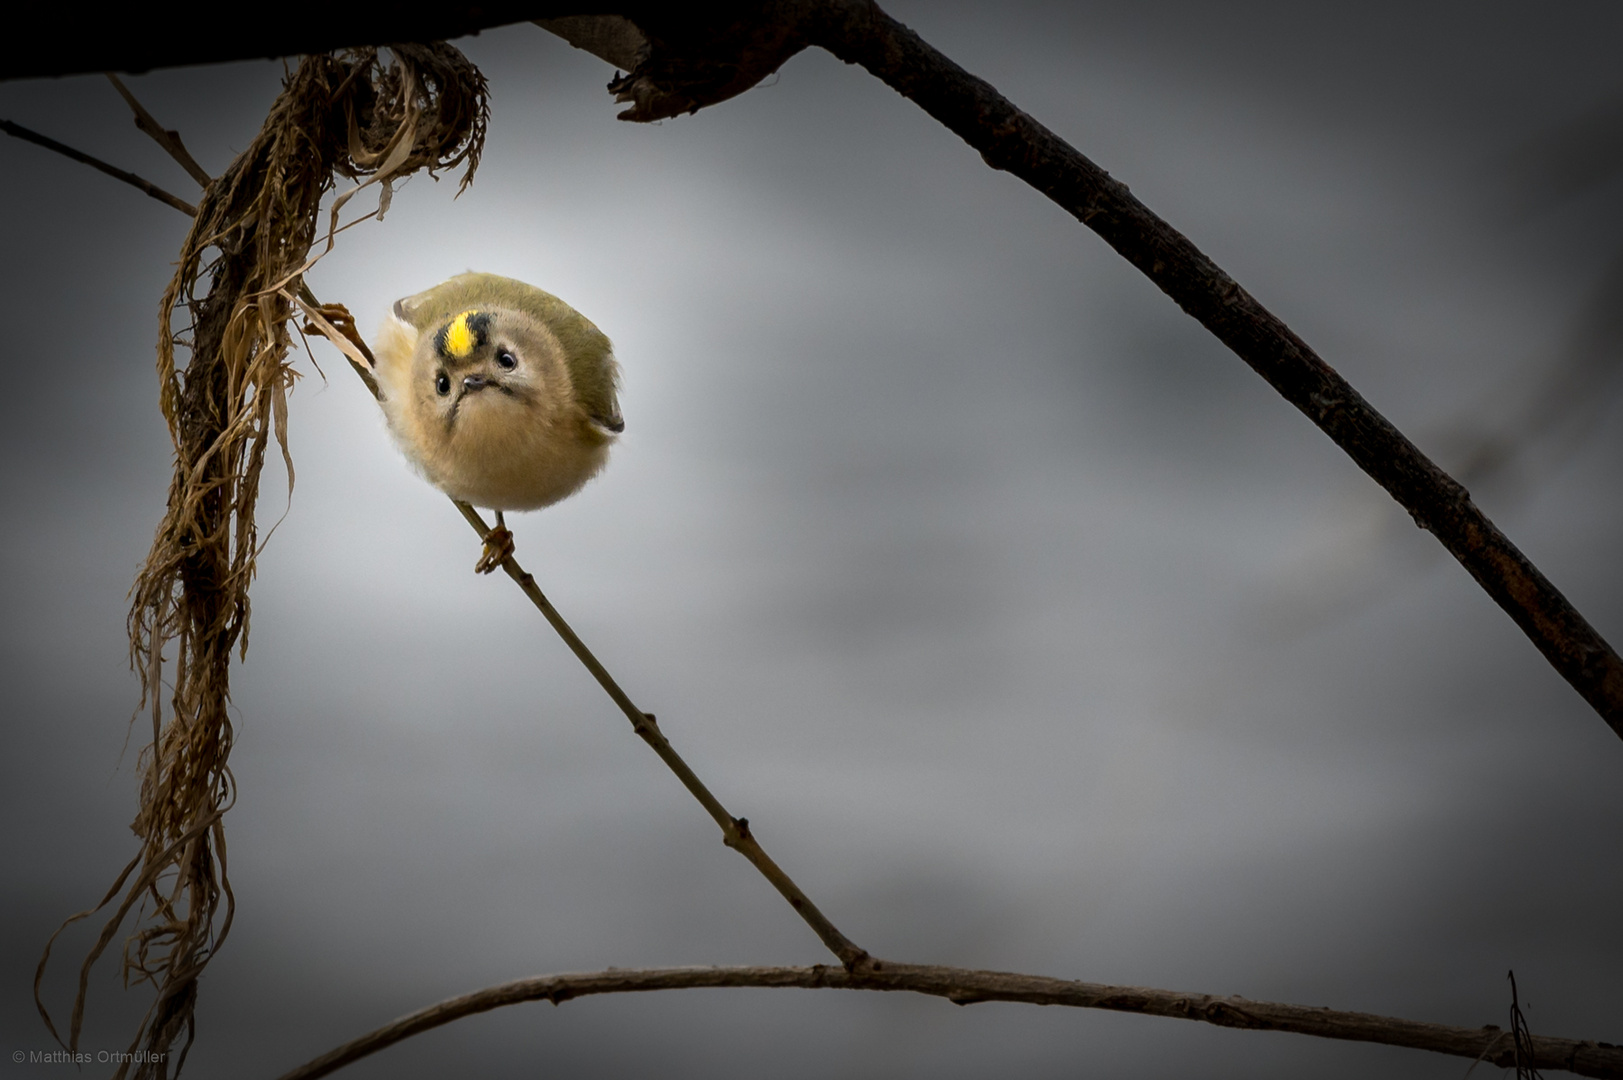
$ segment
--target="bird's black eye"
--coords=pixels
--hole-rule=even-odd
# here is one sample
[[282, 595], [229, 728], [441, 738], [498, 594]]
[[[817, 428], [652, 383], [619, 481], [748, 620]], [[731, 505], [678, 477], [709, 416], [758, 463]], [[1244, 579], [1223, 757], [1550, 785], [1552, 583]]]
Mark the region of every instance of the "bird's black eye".
[[510, 350], [504, 348], [497, 351], [496, 356], [496, 362], [504, 370], [513, 370], [516, 366], [516, 358]]
[[446, 395], [450, 392], [451, 384], [449, 377], [446, 373], [440, 372], [436, 379], [435, 386], [439, 395]]

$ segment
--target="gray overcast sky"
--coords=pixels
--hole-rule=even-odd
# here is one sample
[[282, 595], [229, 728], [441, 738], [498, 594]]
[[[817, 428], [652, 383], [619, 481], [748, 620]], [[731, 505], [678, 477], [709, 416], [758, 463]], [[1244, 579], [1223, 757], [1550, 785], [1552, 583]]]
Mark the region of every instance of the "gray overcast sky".
[[[1469, 1025], [1504, 1024], [1513, 967], [1535, 1032], [1622, 1042], [1623, 747], [1470, 580], [1318, 431], [1082, 227], [863, 72], [811, 51], [741, 99], [654, 127], [616, 123], [604, 64], [527, 25], [458, 42], [492, 81], [494, 124], [476, 185], [411, 180], [384, 221], [350, 230], [310, 281], [374, 328], [392, 300], [470, 267], [528, 279], [573, 303], [613, 337], [625, 372], [626, 435], [604, 476], [566, 504], [514, 519], [519, 558], [713, 788], [847, 933], [880, 956], [1307, 1003]], [[239, 801], [227, 819], [237, 923], [204, 981], [195, 1076], [273, 1076], [407, 1010], [510, 977], [611, 966], [823, 962], [818, 944], [650, 754], [509, 582], [471, 575], [478, 539], [390, 446], [375, 406], [330, 349], [291, 399], [297, 489], [259, 567], [250, 655], [234, 673]], [[1399, 426], [1444, 459], [1472, 432], [1499, 430], [1568, 346], [1623, 235], [1617, 176], [1569, 193], [1552, 137], [1623, 108], [1616, 4], [894, 4], [888, 9], [1123, 180], [1292, 325]], [[60, 918], [96, 900], [135, 849], [124, 598], [162, 509], [170, 459], [151, 372], [157, 303], [186, 224], [177, 213], [86, 169], [11, 140], [0, 146], [10, 383], [0, 398], [4, 719], [0, 1068], [34, 1077], [4, 1050], [49, 1048], [28, 990], [41, 946]], [[430, 1034], [351, 1069], [344, 1076], [770, 1076], [1459, 1077], [1466, 1062], [1416, 1053], [1092, 1012], [827, 993], [697, 992], [509, 1009]], [[1515, 478], [1477, 490], [1482, 504], [1611, 641], [1623, 640], [1623, 411], [1615, 382], [1588, 389], [1595, 422], [1583, 436], [1531, 446]], [[155, 72], [130, 84], [212, 171], [248, 143], [278, 87], [279, 63]], [[0, 84], [0, 113], [190, 194], [187, 180], [137, 133], [105, 79]], [[85, 1046], [120, 1049], [141, 994], [118, 991], [109, 971], [92, 993]], [[46, 989], [61, 1012], [87, 933], [63, 943]], [[260, 520], [283, 514], [282, 477], [270, 469]]]

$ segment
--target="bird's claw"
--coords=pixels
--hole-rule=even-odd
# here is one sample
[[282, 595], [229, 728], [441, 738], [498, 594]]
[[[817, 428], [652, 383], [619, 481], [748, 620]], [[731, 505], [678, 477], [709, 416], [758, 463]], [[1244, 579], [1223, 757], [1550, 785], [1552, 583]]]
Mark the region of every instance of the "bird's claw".
[[515, 552], [515, 544], [512, 532], [503, 525], [499, 525], [486, 532], [484, 539], [484, 548], [481, 556], [475, 566], [475, 573], [490, 574]]

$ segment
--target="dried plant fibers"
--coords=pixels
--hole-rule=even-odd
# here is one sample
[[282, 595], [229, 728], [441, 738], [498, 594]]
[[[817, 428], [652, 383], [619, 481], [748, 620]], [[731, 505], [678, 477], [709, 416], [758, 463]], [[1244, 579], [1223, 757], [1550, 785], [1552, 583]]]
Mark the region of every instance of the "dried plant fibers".
[[[163, 519], [132, 591], [129, 631], [132, 665], [142, 679], [142, 709], [150, 711], [152, 742], [140, 753], [141, 807], [132, 826], [142, 846], [98, 906], [69, 918], [64, 927], [116, 904], [81, 967], [66, 1047], [77, 1051], [90, 971], [134, 908], [138, 914], [122, 958], [125, 983], [149, 981], [157, 991], [116, 1076], [164, 1077], [178, 1071], [193, 1038], [198, 976], [228, 932], [233, 911], [222, 819], [235, 794], [228, 762], [233, 733], [227, 712], [231, 652], [246, 655], [250, 588], [260, 543], [254, 514], [261, 470], [273, 435], [294, 480], [286, 442], [287, 392], [293, 381], [289, 322], [305, 271], [332, 245], [340, 208], [356, 190], [381, 184], [379, 215], [387, 208], [390, 183], [419, 169], [433, 172], [465, 163], [464, 188], [477, 167], [489, 115], [484, 77], [455, 48], [442, 44], [392, 46], [392, 62], [371, 48], [305, 57], [289, 76], [254, 142], [207, 189], [161, 304], [157, 357], [161, 407], [175, 446], [175, 468]], [[323, 238], [321, 204], [340, 176], [358, 183], [334, 200]], [[35, 998], [54, 1037], [61, 1040], [39, 996], [50, 944], [35, 979]], [[185, 1030], [178, 1057], [171, 1049]]]

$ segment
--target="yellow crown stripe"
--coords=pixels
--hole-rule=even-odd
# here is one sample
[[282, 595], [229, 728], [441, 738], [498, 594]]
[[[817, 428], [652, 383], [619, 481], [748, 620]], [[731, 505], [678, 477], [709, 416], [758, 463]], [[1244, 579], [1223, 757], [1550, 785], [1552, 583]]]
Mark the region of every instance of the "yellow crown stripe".
[[470, 317], [478, 313], [475, 308], [461, 313], [454, 318], [445, 331], [444, 348], [447, 355], [453, 358], [462, 359], [471, 354], [477, 343], [477, 334], [469, 324]]

